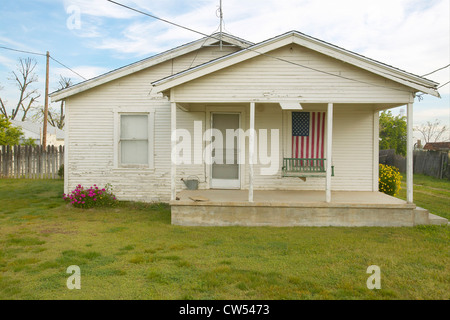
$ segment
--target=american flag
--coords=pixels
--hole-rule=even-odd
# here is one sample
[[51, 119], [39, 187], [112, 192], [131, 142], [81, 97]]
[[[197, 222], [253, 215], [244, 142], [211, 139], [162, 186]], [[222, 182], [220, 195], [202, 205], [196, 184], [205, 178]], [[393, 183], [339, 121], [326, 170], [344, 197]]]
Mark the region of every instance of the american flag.
[[325, 112], [292, 112], [292, 158], [310, 158], [315, 159], [320, 158], [324, 158], [324, 146], [325, 124]]

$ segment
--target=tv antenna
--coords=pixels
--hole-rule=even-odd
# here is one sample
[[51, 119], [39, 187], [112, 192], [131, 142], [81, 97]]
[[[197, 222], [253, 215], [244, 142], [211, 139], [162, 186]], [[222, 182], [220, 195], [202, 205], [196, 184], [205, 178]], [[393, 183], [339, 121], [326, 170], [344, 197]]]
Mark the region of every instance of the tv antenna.
[[220, 50], [222, 50], [222, 43], [223, 21], [223, 17], [222, 4], [222, 0], [220, 0], [219, 8], [218, 10], [220, 22], [220, 27], [219, 25], [220, 31], [219, 33], [220, 37]]

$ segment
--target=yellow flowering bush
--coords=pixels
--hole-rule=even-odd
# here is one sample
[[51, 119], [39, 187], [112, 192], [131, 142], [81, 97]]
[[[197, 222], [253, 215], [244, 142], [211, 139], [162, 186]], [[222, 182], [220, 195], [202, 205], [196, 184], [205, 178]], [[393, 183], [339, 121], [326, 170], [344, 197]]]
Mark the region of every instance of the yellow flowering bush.
[[379, 165], [379, 191], [392, 196], [396, 196], [399, 192], [401, 188], [401, 181], [402, 177], [399, 171], [396, 167], [380, 164]]

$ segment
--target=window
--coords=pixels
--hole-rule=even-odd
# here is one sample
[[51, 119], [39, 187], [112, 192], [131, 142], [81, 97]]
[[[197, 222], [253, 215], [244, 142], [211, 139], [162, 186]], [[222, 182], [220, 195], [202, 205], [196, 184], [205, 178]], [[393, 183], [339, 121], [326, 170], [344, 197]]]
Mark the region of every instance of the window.
[[143, 166], [148, 167], [150, 163], [149, 155], [150, 151], [149, 118], [149, 114], [120, 114], [120, 121], [119, 154], [119, 160], [120, 166]]
[[155, 114], [153, 109], [148, 107], [123, 107], [119, 106], [114, 108], [114, 168], [127, 168], [154, 169], [154, 118]]

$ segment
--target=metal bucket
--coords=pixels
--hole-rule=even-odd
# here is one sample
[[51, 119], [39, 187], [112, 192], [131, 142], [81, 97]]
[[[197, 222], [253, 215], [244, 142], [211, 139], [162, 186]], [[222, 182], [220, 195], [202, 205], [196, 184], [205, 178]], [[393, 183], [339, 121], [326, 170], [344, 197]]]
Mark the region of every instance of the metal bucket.
[[[183, 181], [187, 188], [187, 189], [192, 190], [197, 190], [198, 188], [198, 184], [199, 180], [198, 177], [194, 176], [189, 176], [186, 180], [182, 178], [181, 180]], [[196, 179], [191, 179], [194, 178]]]

